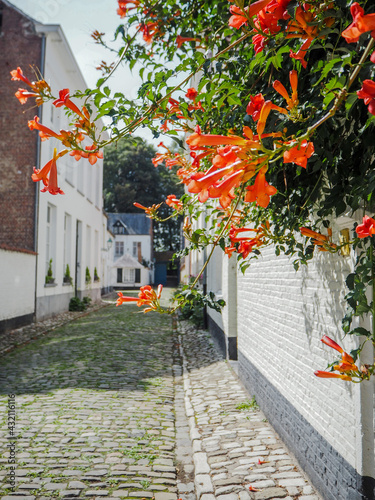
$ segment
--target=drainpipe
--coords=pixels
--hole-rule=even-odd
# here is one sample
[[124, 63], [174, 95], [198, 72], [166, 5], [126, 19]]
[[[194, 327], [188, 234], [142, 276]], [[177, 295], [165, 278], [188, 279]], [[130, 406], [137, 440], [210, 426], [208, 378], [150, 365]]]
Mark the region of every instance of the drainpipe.
[[[374, 493], [375, 475], [374, 438], [374, 380], [369, 380], [356, 385], [355, 390], [355, 410], [357, 432], [356, 433], [356, 452], [358, 479], [357, 488], [361, 494], [363, 499], [372, 499]], [[373, 347], [370, 342], [367, 342], [361, 354], [361, 361], [363, 364], [367, 363], [371, 364], [374, 359], [374, 352]]]
[[[34, 305], [34, 319], [37, 320], [37, 296], [38, 274], [39, 259], [38, 250], [38, 239], [39, 217], [39, 184], [35, 182], [35, 190], [34, 213], [34, 251], [36, 252], [35, 273], [35, 282]], [[45, 65], [46, 41], [46, 35], [42, 32], [41, 45], [40, 70], [42, 75], [44, 75]], [[41, 141], [38, 133], [37, 135], [36, 144], [36, 167], [40, 169], [41, 155]], [[42, 106], [37, 108], [37, 115], [41, 120], [42, 116]]]
[[[208, 328], [208, 316], [207, 305], [204, 306], [203, 315], [203, 327], [206, 331]], [[203, 295], [207, 295], [207, 267], [206, 267], [203, 273]], [[207, 260], [207, 247], [205, 246], [203, 250], [203, 265], [205, 265]], [[205, 209], [203, 213], [204, 214], [204, 218], [203, 229], [207, 229], [206, 217], [207, 215], [207, 210]]]
[[78, 261], [79, 240], [79, 222], [77, 219], [76, 224], [76, 236], [75, 255], [75, 296], [77, 299], [78, 295], [78, 268], [80, 264]]
[[[208, 328], [208, 318], [207, 305], [205, 305], [203, 311], [203, 327], [206, 331]], [[204, 271], [203, 276], [203, 295], [207, 295], [207, 267]], [[207, 256], [206, 247], [204, 249], [204, 253], [203, 262], [205, 265], [207, 258]]]

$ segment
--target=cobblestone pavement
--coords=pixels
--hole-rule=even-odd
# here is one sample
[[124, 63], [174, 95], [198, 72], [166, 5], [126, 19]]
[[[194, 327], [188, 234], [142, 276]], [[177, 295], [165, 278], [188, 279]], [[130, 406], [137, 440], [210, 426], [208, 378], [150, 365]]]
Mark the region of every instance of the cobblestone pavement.
[[193, 444], [197, 498], [201, 500], [275, 500], [281, 498], [285, 500], [321, 500], [291, 455], [277, 436], [252, 397], [247, 393], [231, 368], [221, 357], [215, 349], [209, 335], [204, 331], [198, 331], [184, 323], [180, 328], [183, 347], [184, 380], [187, 412]]
[[93, 303], [85, 312], [75, 312], [67, 311], [37, 323], [32, 323], [17, 329], [11, 331], [6, 334], [0, 336], [0, 356], [6, 354], [14, 349], [40, 337], [53, 330], [80, 317], [84, 316], [107, 305], [105, 302]]
[[[226, 362], [222, 360], [211, 344], [206, 333], [181, 325], [176, 333], [169, 317], [138, 313], [136, 306], [128, 305], [117, 308], [111, 305], [57, 328], [45, 335], [39, 324], [38, 338], [4, 355], [0, 360], [0, 454], [0, 498], [7, 500], [87, 499], [150, 498], [157, 500], [213, 500], [287, 499], [319, 500], [312, 488], [267, 423]], [[14, 411], [8, 394], [15, 394], [16, 440], [10, 439], [8, 427], [12, 430]], [[8, 460], [12, 457], [14, 441], [16, 458], [15, 491], [10, 483], [12, 470]], [[259, 491], [249, 492], [250, 485]]]
[[157, 500], [176, 500], [177, 496], [173, 367], [181, 370], [176, 353], [170, 317], [139, 314], [136, 306], [109, 306], [59, 328], [9, 353], [1, 359], [0, 377], [2, 418], [0, 450], [4, 451], [10, 442], [6, 428], [8, 394], [15, 394], [16, 414], [16, 464], [16, 492], [10, 491], [8, 453], [4, 453], [1, 459], [2, 471], [0, 496], [5, 500], [21, 498], [25, 500], [60, 498], [153, 498]]

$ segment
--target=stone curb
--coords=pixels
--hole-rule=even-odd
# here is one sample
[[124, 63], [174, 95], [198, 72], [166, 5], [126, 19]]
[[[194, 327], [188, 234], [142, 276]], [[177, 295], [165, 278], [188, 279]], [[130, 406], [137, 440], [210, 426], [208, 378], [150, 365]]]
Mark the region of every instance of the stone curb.
[[182, 369], [183, 383], [185, 394], [185, 408], [189, 423], [190, 435], [193, 446], [193, 459], [195, 467], [195, 487], [197, 500], [211, 500], [214, 496], [214, 490], [210, 475], [210, 467], [207, 460], [207, 454], [201, 451], [202, 449], [202, 443], [201, 436], [195, 422], [195, 414], [190, 400], [190, 396], [192, 393], [187, 367], [187, 361], [183, 350], [181, 334], [178, 334], [180, 355], [182, 360]]
[[[249, 405], [251, 396], [244, 387], [234, 367], [219, 356], [212, 339], [207, 339], [209, 332], [197, 329], [182, 322], [177, 329], [182, 367], [183, 385], [185, 393], [185, 409], [188, 420], [195, 468], [195, 487], [197, 500], [276, 500], [276, 498], [308, 500], [324, 500], [314, 489], [307, 476], [292, 453], [288, 449], [259, 409], [243, 409], [238, 407], [238, 403]], [[207, 354], [206, 347], [211, 344], [212, 353]]]

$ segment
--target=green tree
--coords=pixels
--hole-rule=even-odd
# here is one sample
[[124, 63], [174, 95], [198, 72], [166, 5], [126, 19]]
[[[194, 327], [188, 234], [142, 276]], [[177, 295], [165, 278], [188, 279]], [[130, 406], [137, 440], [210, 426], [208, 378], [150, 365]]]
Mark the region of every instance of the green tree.
[[[144, 140], [138, 137], [126, 137], [117, 143], [106, 148], [104, 162], [104, 205], [107, 212], [130, 213], [136, 213], [141, 210], [134, 206], [135, 201], [147, 207], [165, 200], [169, 194], [174, 194], [179, 197], [183, 194], [183, 189], [173, 169], [169, 170], [163, 164], [155, 168], [152, 162], [156, 152], [152, 145], [147, 144]], [[164, 222], [154, 221], [154, 241], [156, 250], [178, 250], [180, 241], [180, 228], [181, 218], [173, 217]], [[165, 219], [173, 212], [167, 205], [163, 205], [159, 211], [160, 218]]]

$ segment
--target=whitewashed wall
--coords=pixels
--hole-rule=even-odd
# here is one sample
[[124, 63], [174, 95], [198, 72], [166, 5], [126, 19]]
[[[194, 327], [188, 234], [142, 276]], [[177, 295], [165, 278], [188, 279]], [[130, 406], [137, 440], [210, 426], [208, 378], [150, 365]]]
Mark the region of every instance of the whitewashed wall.
[[[66, 194], [53, 196], [48, 193], [39, 193], [38, 232], [37, 317], [39, 319], [67, 310], [70, 298], [74, 295], [74, 289], [76, 280], [79, 296], [89, 295], [93, 300], [99, 300], [102, 281], [94, 281], [94, 272], [95, 266], [100, 279], [104, 277], [102, 266], [106, 260], [103, 256], [103, 232], [105, 228], [102, 211], [102, 187], [103, 161], [99, 160], [95, 165], [90, 165], [87, 159], [82, 159], [78, 162], [67, 154], [57, 161], [59, 186]], [[40, 31], [46, 33], [45, 77], [57, 95], [59, 89], [69, 88], [72, 95], [77, 90], [85, 89], [86, 85], [72, 53], [60, 28], [55, 26], [41, 26]], [[48, 102], [42, 109], [41, 123], [57, 131], [69, 128], [69, 119], [65, 116], [63, 108], [57, 108]], [[54, 146], [59, 153], [63, 147], [59, 141], [52, 139], [41, 143], [41, 167], [52, 158]], [[48, 253], [53, 257], [54, 286], [46, 286], [45, 281]], [[62, 279], [68, 262], [74, 285], [65, 285]], [[86, 283], [85, 278], [86, 266], [91, 274], [91, 283]], [[52, 211], [52, 219], [48, 226], [47, 218], [48, 206]], [[71, 223], [69, 229], [64, 228], [66, 215]], [[79, 263], [77, 277], [75, 281], [76, 257]], [[84, 104], [72, 96], [73, 101], [80, 107]], [[78, 221], [79, 242], [77, 247], [77, 220]]]
[[[337, 442], [340, 449], [354, 464], [355, 458], [355, 437], [352, 431], [355, 423], [355, 417], [353, 397], [354, 385], [330, 380], [317, 379], [313, 374], [315, 369], [325, 369], [327, 363], [335, 360], [337, 352], [319, 342], [323, 335], [327, 335], [342, 344], [341, 339], [343, 335], [340, 326], [341, 319], [344, 314], [343, 289], [343, 277], [351, 271], [347, 259], [331, 254], [318, 255], [312, 263], [296, 272], [286, 256], [276, 258], [273, 248], [264, 250], [261, 259], [253, 262], [244, 276], [238, 275], [238, 307], [241, 312], [238, 317], [239, 349], [256, 367], [302, 414], [312, 424], [332, 443]], [[349, 350], [356, 346], [351, 338], [346, 338], [345, 347]], [[334, 418], [335, 426], [326, 426]]]
[[0, 293], [0, 322], [6, 320], [32, 314], [34, 313], [35, 297], [35, 279], [36, 255], [29, 253], [10, 251], [0, 249], [0, 274], [1, 278]]
[[110, 276], [111, 278], [110, 283], [112, 287], [116, 287], [118, 289], [122, 287], [124, 288], [129, 287], [136, 287], [137, 289], [143, 286], [150, 284], [150, 272], [148, 268], [144, 267], [140, 268], [140, 283], [130, 282], [117, 283], [117, 268], [112, 265]]
[[325, 369], [327, 364], [338, 358], [338, 353], [319, 341], [324, 335], [328, 335], [349, 351], [358, 346], [359, 338], [344, 337], [340, 322], [345, 312], [345, 278], [352, 270], [353, 258], [317, 252], [312, 262], [296, 272], [292, 265], [292, 260], [285, 256], [276, 257], [272, 247], [262, 251], [262, 257], [252, 263], [244, 275], [239, 273], [237, 279], [239, 372], [247, 387], [259, 400], [272, 424], [295, 453], [327, 500], [339, 498], [345, 500], [370, 497], [361, 497], [356, 490], [363, 476], [374, 477], [373, 418], [373, 382], [358, 385], [335, 380], [316, 378], [313, 373], [316, 369]]
[[[208, 290], [222, 296], [227, 304], [221, 315], [209, 310], [209, 328], [221, 351], [230, 359], [234, 359], [236, 339], [238, 343], [239, 374], [250, 395], [254, 395], [270, 421], [287, 445], [295, 454], [325, 500], [358, 500], [373, 498], [374, 476], [374, 382], [356, 384], [314, 377], [314, 370], [323, 370], [340, 355], [320, 341], [325, 334], [334, 339], [348, 351], [358, 346], [361, 338], [344, 336], [340, 323], [345, 313], [346, 276], [353, 270], [355, 254], [345, 257], [317, 251], [313, 260], [297, 272], [293, 268], [293, 259], [282, 255], [276, 258], [273, 247], [263, 249], [261, 258], [253, 261], [244, 275], [235, 269], [235, 261], [216, 251], [207, 269]], [[334, 240], [338, 242], [340, 229], [353, 226], [354, 219], [342, 218], [334, 228]], [[371, 362], [373, 355], [371, 344], [363, 355], [361, 362]], [[366, 325], [355, 318], [353, 326]]]
[[214, 251], [212, 258], [207, 267], [207, 292], [211, 291], [215, 293], [215, 300], [223, 299], [227, 305], [219, 312], [209, 308], [207, 310], [209, 328], [213, 334], [216, 343], [226, 358], [233, 360], [237, 360], [237, 284], [236, 257], [234, 256], [230, 259], [217, 247]]
[[136, 259], [138, 259], [138, 254], [134, 255], [133, 252], [133, 243], [141, 243], [141, 250], [142, 258], [150, 264], [151, 262], [151, 254], [152, 250], [151, 245], [151, 235], [126, 235], [116, 234], [114, 238], [114, 243], [112, 249], [112, 257], [114, 261], [120, 257], [116, 256], [115, 242], [124, 242], [124, 254], [128, 253]]

